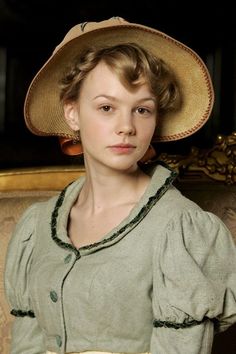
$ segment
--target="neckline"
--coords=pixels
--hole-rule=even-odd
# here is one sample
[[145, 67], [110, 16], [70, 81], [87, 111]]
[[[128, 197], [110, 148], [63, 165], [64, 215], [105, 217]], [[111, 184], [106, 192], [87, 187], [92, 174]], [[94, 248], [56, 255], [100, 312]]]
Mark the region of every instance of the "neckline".
[[51, 220], [51, 237], [57, 245], [65, 249], [73, 251], [76, 255], [80, 257], [80, 254], [86, 254], [107, 246], [118, 241], [126, 235], [138, 223], [142, 220], [157, 202], [168, 189], [178, 174], [176, 172], [165, 166], [157, 165], [148, 172], [151, 178], [145, 192], [136, 205], [132, 209], [129, 214], [120, 223], [97, 242], [77, 248], [72, 243], [68, 242], [69, 240], [67, 229], [67, 225], [70, 211], [82, 187], [86, 177], [82, 177], [76, 181], [69, 184], [59, 195], [52, 213]]

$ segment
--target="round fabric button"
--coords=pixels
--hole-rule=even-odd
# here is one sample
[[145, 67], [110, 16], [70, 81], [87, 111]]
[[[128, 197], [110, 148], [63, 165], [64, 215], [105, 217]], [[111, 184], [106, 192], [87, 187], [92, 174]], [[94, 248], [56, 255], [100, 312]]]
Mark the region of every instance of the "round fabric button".
[[53, 302], [57, 302], [58, 298], [58, 297], [57, 293], [53, 290], [51, 291], [50, 292], [50, 297]]
[[56, 335], [56, 342], [58, 347], [61, 347], [62, 345], [62, 339], [60, 335]]
[[72, 257], [72, 254], [68, 254], [64, 259], [64, 263], [66, 264], [70, 262]]

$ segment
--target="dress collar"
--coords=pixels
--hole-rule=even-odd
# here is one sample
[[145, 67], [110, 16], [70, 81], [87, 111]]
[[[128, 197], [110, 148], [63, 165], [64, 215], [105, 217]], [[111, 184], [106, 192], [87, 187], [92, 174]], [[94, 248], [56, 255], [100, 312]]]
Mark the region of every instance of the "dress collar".
[[60, 193], [56, 202], [51, 218], [51, 235], [53, 239], [57, 244], [59, 246], [65, 249], [69, 249], [78, 254], [87, 254], [117, 242], [122, 238], [142, 220], [172, 184], [177, 175], [177, 173], [166, 166], [158, 164], [153, 167], [148, 166], [148, 169], [145, 168], [145, 172], [151, 176], [151, 179], [145, 192], [138, 203], [134, 206], [129, 214], [118, 226], [114, 228], [108, 233], [98, 242], [76, 249], [70, 241], [67, 231], [69, 213], [75, 202], [85, 181], [85, 177], [82, 177], [69, 185]]

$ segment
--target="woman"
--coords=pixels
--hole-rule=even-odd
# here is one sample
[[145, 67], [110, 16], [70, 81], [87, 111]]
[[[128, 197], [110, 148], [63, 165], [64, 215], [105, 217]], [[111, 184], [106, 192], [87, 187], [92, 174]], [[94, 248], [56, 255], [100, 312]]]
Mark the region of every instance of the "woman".
[[86, 175], [65, 188], [58, 197], [34, 205], [26, 211], [17, 226], [9, 246], [5, 276], [6, 291], [15, 319], [12, 334], [12, 353], [66, 353], [97, 352], [170, 354], [174, 353], [203, 354], [211, 352], [214, 331], [225, 330], [236, 321], [236, 253], [232, 237], [224, 225], [215, 215], [206, 212], [182, 195], [172, 184], [176, 176], [175, 172], [157, 163], [148, 163], [151, 142], [181, 139], [197, 131], [209, 117], [213, 102], [213, 91], [208, 71], [199, 57], [189, 48], [160, 32], [137, 24], [131, 24], [118, 17], [98, 23], [85, 23], [72, 28], [34, 79], [27, 94], [25, 106], [25, 118], [28, 126], [34, 134], [59, 136], [64, 151], [77, 154], [83, 151]]

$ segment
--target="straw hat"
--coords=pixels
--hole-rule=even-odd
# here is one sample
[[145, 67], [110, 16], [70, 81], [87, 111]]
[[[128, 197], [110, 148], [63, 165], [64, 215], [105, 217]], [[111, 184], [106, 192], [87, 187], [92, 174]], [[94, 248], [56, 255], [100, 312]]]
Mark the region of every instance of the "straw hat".
[[210, 116], [214, 99], [214, 94], [210, 75], [202, 59], [191, 49], [182, 43], [160, 31], [143, 25], [128, 22], [121, 17], [115, 17], [99, 22], [87, 22], [79, 24], [70, 29], [62, 41], [55, 49], [51, 56], [32, 80], [26, 96], [24, 108], [25, 120], [28, 128], [36, 135], [49, 136], [58, 136], [65, 141], [72, 141], [75, 136], [75, 132], [71, 130], [65, 122], [62, 105], [59, 99], [59, 80], [64, 69], [73, 58], [78, 55], [88, 46], [104, 46], [130, 42], [138, 44], [166, 62], [174, 72], [180, 88], [182, 97], [182, 105], [178, 111], [168, 113], [159, 123], [153, 138], [153, 142], [166, 141], [172, 141], [184, 138], [192, 134], [201, 128]]

